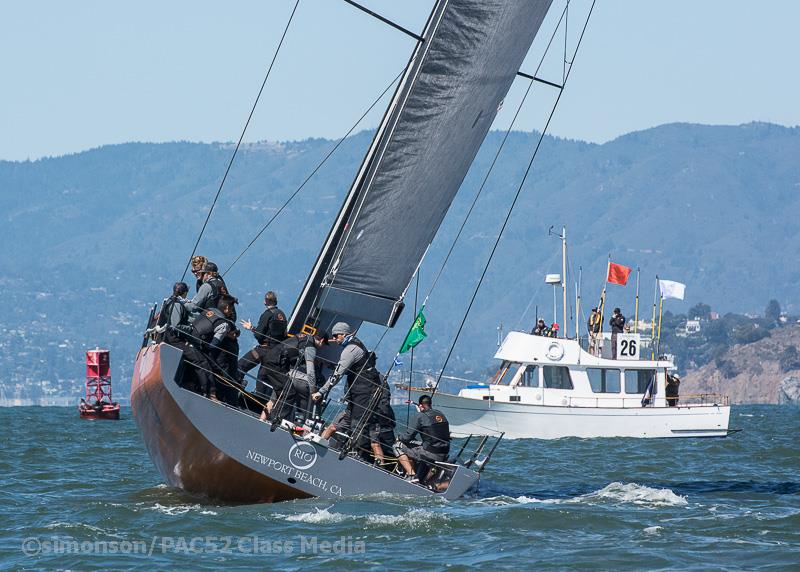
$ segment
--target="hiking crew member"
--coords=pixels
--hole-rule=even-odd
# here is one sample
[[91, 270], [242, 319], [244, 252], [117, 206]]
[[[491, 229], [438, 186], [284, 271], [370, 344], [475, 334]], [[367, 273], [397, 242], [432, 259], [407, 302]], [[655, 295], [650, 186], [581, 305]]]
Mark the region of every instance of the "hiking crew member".
[[[412, 459], [416, 466], [415, 480], [423, 483], [433, 463], [439, 461], [446, 461], [450, 447], [450, 438], [449, 424], [444, 414], [440, 411], [432, 408], [432, 398], [427, 395], [421, 395], [418, 401], [418, 414], [405, 433], [399, 436], [398, 454], [399, 462], [408, 476], [414, 474], [415, 470], [411, 463]], [[418, 436], [422, 442], [422, 446], [412, 446], [408, 444]]]
[[264, 344], [269, 336], [270, 326], [272, 322], [276, 320], [283, 323], [282, 332], [280, 327], [275, 326], [274, 331], [279, 332], [282, 337], [285, 337], [287, 320], [284, 312], [277, 307], [277, 297], [274, 291], [268, 291], [265, 295], [264, 302], [266, 309], [261, 315], [255, 328], [250, 320], [242, 320], [241, 323], [244, 328], [251, 331], [255, 337], [258, 344]]
[[[264, 362], [268, 353], [270, 353], [270, 361], [279, 360], [280, 356], [276, 357], [274, 348], [270, 351], [269, 340], [276, 340], [283, 341], [286, 337], [287, 320], [284, 312], [277, 307], [277, 297], [273, 291], [267, 291], [264, 302], [266, 309], [261, 315], [255, 328], [249, 320], [242, 320], [241, 324], [244, 329], [251, 331], [256, 339], [257, 345], [250, 350], [238, 361], [239, 379], [243, 386], [247, 385], [243, 375], [261, 364], [261, 369], [272, 367]], [[272, 388], [266, 381], [269, 377], [266, 371], [259, 370], [256, 392], [261, 398], [271, 398]], [[270, 409], [269, 403], [267, 413]], [[265, 413], [262, 418], [266, 418]]]
[[203, 256], [193, 256], [191, 259], [191, 270], [196, 279], [196, 292], [199, 290], [203, 282], [203, 275], [202, 270], [207, 261], [207, 258]]
[[617, 307], [613, 309], [613, 314], [609, 321], [612, 333], [611, 337], [612, 345], [612, 359], [616, 359], [617, 355], [617, 335], [624, 332], [626, 318], [621, 313], [621, 309]]
[[[382, 383], [381, 376], [375, 366], [375, 353], [368, 351], [363, 343], [353, 335], [351, 327], [346, 322], [339, 322], [332, 327], [332, 340], [344, 346], [339, 360], [330, 379], [311, 397], [315, 401], [319, 401], [337, 385], [342, 377], [346, 375], [347, 383], [344, 396], [348, 404], [347, 415], [335, 421], [333, 431], [342, 429], [347, 420], [350, 426], [359, 433], [358, 442], [354, 445], [359, 449], [362, 441], [368, 433], [380, 395]], [[329, 427], [322, 435], [328, 439], [332, 433]]]
[[224, 281], [218, 274], [218, 268], [216, 264], [212, 262], [206, 262], [201, 269], [199, 273], [202, 283], [199, 287], [197, 293], [190, 302], [187, 302], [186, 306], [189, 311], [195, 313], [199, 313], [203, 310], [214, 308], [222, 310], [224, 304], [230, 306], [231, 318], [235, 325], [237, 317], [235, 307], [239, 300], [230, 294]]
[[[158, 322], [168, 326], [163, 338], [166, 343], [182, 351], [185, 362], [191, 366], [186, 369], [180, 380], [180, 386], [199, 392], [203, 395], [209, 396], [214, 386], [212, 375], [213, 366], [205, 355], [191, 343], [193, 330], [189, 322], [189, 313], [184, 307], [186, 302], [184, 297], [188, 292], [188, 286], [182, 282], [178, 282], [173, 287], [173, 295], [164, 301]], [[197, 340], [195, 344], [200, 345], [201, 341]]]
[[317, 362], [317, 350], [323, 345], [328, 343], [328, 335], [324, 332], [317, 332], [314, 336], [302, 334], [289, 339], [284, 343], [288, 346], [296, 348], [297, 352], [297, 358], [290, 371], [289, 376], [294, 387], [295, 397], [295, 421], [302, 424], [307, 418], [312, 417], [311, 395], [317, 391], [317, 386], [324, 382], [322, 375], [322, 364]]
[[189, 319], [189, 311], [185, 308], [186, 298], [188, 294], [188, 285], [183, 282], [176, 282], [173, 287], [173, 292], [171, 296], [163, 301], [157, 325], [167, 327], [163, 338], [165, 342], [172, 344], [176, 342], [186, 340], [186, 334], [191, 333], [191, 327]]
[[[197, 316], [192, 324], [192, 339], [202, 344], [202, 348], [207, 354], [216, 374], [221, 374], [227, 379], [226, 363], [225, 356], [221, 358], [226, 340], [231, 333], [235, 331], [235, 327], [230, 318], [233, 308], [225, 302], [222, 310], [215, 307], [204, 311]], [[220, 395], [229, 398], [228, 385], [215, 377], [215, 382], [206, 394], [216, 400], [218, 388]]]
[[589, 335], [589, 353], [596, 355], [599, 335], [601, 331], [602, 321], [602, 317], [596, 306], [592, 310], [587, 322], [587, 327]]
[[382, 393], [379, 400], [373, 421], [368, 428], [368, 433], [372, 455], [377, 465], [381, 466], [385, 466], [385, 457], [392, 455], [395, 441], [395, 436], [396, 420], [394, 411], [391, 405], [391, 397], [390, 388], [387, 381], [382, 377], [381, 389]]

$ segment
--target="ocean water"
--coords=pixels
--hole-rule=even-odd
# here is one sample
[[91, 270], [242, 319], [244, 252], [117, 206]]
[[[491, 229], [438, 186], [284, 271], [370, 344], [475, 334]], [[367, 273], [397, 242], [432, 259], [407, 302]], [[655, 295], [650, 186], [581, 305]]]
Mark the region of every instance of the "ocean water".
[[2, 408], [0, 414], [4, 440], [0, 449], [0, 569], [164, 569], [171, 566], [192, 569], [251, 568], [303, 570], [535, 569], [585, 569], [800, 570], [800, 408], [773, 406], [734, 407], [730, 425], [744, 431], [725, 439], [637, 440], [633, 439], [513, 441], [498, 449], [476, 492], [459, 501], [425, 500], [383, 496], [332, 501], [308, 500], [268, 505], [221, 505], [165, 487], [148, 458], [128, 409], [120, 422], [81, 421], [73, 408]]

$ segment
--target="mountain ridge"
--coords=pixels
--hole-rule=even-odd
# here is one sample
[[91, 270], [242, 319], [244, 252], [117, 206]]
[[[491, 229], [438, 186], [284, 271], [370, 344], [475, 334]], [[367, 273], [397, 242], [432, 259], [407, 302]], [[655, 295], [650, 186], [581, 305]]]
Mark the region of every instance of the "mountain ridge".
[[[491, 362], [497, 327], [529, 329], [535, 315], [552, 316], [552, 294], [542, 280], [545, 273], [560, 272], [560, 247], [546, 235], [549, 227], [567, 225], [570, 249], [569, 276], [571, 301], [579, 268], [583, 268], [583, 310], [590, 309], [599, 295], [609, 252], [615, 262], [642, 268], [641, 311], [647, 317], [656, 275], [688, 283], [686, 302], [669, 300], [664, 308], [678, 311], [702, 300], [720, 312], [760, 312], [766, 299], [777, 298], [787, 311], [799, 310], [794, 284], [800, 283], [800, 141], [800, 128], [758, 123], [724, 127], [674, 123], [627, 134], [602, 144], [546, 137], [466, 326], [451, 366], [454, 372], [480, 368]], [[230, 156], [230, 143], [120, 143], [66, 156], [19, 162], [0, 161], [0, 240], [13, 247], [0, 251], [0, 275], [14, 305], [0, 321], [14, 331], [40, 313], [44, 339], [60, 327], [74, 344], [41, 358], [68, 368], [67, 350], [108, 341], [115, 357], [129, 366], [150, 304], [164, 298], [183, 268]], [[278, 290], [282, 306], [289, 311], [369, 144], [372, 132], [364, 131], [350, 136], [227, 277], [240, 302], [240, 316], [256, 318], [265, 289]], [[225, 268], [335, 143], [318, 138], [295, 142], [258, 142], [240, 152], [199, 250]], [[451, 341], [539, 135], [513, 131], [427, 309], [429, 337], [416, 354], [420, 364], [435, 369]], [[468, 174], [421, 269], [420, 295], [428, 290], [502, 139], [502, 133], [491, 131]], [[390, 360], [413, 316], [411, 298], [407, 310], [380, 350], [382, 361]], [[632, 318], [634, 295], [632, 282], [627, 288], [609, 286], [609, 306], [618, 305]], [[373, 327], [364, 332], [369, 341], [376, 342], [381, 332]]]

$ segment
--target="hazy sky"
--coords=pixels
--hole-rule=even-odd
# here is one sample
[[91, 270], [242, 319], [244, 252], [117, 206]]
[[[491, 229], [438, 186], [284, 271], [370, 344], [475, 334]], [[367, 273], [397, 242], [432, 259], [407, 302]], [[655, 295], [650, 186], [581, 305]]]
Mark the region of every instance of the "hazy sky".
[[[23, 159], [74, 152], [105, 144], [132, 141], [229, 141], [237, 138], [295, 0], [130, 2], [41, 0], [6, 0], [2, 5], [0, 117], [0, 159]], [[800, 121], [800, 80], [796, 59], [800, 51], [800, 1], [693, 0], [598, 0], [584, 43], [550, 132], [557, 135], [601, 142], [630, 131], [674, 121], [735, 124], [756, 120], [796, 126]], [[403, 67], [414, 44], [411, 39], [365, 15], [340, 0], [302, 0], [246, 140], [274, 140], [340, 136]], [[363, 0], [364, 4], [414, 30], [421, 30], [433, 0]], [[495, 126], [506, 127], [519, 91], [518, 81]], [[520, 129], [542, 128], [541, 116], [532, 111], [524, 113]], [[577, 23], [588, 4], [585, 0], [572, 0], [571, 23]], [[383, 109], [381, 104], [362, 127], [375, 126]], [[551, 14], [557, 14], [565, 0], [555, 0]], [[535, 67], [533, 52], [526, 63], [526, 72]], [[552, 31], [553, 18], [544, 23]]]

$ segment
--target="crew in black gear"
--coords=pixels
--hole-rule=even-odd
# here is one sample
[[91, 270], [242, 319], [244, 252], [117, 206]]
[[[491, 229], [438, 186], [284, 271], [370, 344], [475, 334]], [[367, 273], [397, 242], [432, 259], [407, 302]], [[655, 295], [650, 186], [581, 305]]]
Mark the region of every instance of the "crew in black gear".
[[[272, 291], [268, 291], [265, 296], [264, 302], [266, 309], [261, 315], [255, 328], [249, 320], [241, 320], [242, 328], [252, 331], [258, 344], [245, 354], [238, 362], [238, 379], [242, 386], [246, 387], [245, 373], [260, 365], [255, 392], [261, 401], [272, 398], [272, 385], [267, 381], [270, 377], [267, 370], [273, 367], [272, 363], [280, 360], [280, 356], [275, 354], [279, 351], [274, 348], [270, 349], [270, 340], [278, 344], [286, 339], [287, 322], [285, 313], [277, 307], [277, 295]], [[247, 400], [246, 405], [250, 410], [262, 410], [261, 406], [254, 402]], [[266, 420], [266, 413], [261, 417]]]
[[[192, 328], [189, 324], [188, 313], [185, 307], [185, 297], [188, 292], [188, 286], [182, 282], [177, 282], [173, 288], [173, 295], [163, 302], [159, 322], [166, 320], [167, 329], [164, 334], [164, 342], [182, 351], [184, 361], [191, 366], [186, 368], [179, 382], [182, 387], [193, 390], [208, 396], [211, 392], [214, 385], [211, 373], [213, 366], [207, 357], [192, 344]], [[199, 340], [195, 343], [200, 344]]]
[[325, 381], [322, 372], [322, 363], [317, 358], [317, 350], [327, 343], [328, 334], [320, 331], [313, 335], [302, 334], [288, 339], [284, 342], [287, 347], [296, 349], [297, 357], [291, 367], [289, 375], [295, 391], [295, 421], [301, 424], [313, 415], [311, 396]]
[[239, 394], [235, 387], [230, 386], [231, 381], [237, 378], [231, 377], [232, 369], [230, 355], [227, 353], [232, 346], [226, 340], [235, 335], [236, 328], [230, 318], [232, 311], [231, 305], [223, 304], [223, 310], [213, 308], [206, 310], [197, 316], [192, 325], [192, 340], [198, 340], [202, 346], [202, 350], [207, 354], [216, 374], [221, 376], [225, 381], [221, 380], [215, 376], [215, 382], [208, 393], [215, 398], [220, 397], [229, 402], [235, 402], [234, 394]]
[[[427, 395], [422, 395], [418, 402], [418, 414], [406, 432], [398, 437], [400, 442], [398, 453], [399, 461], [409, 476], [414, 471], [410, 459], [416, 463], [416, 479], [423, 483], [433, 462], [446, 461], [449, 452], [451, 440], [448, 421], [442, 412], [432, 408], [432, 398]], [[422, 442], [422, 446], [413, 446], [409, 444], [417, 435]]]
[[611, 339], [612, 343], [612, 359], [616, 359], [617, 355], [617, 335], [624, 332], [624, 328], [626, 321], [625, 317], [621, 313], [620, 308], [614, 308], [612, 316], [609, 321], [612, 333]]
[[[330, 378], [311, 398], [315, 401], [319, 401], [345, 376], [347, 381], [344, 397], [348, 405], [348, 416], [351, 433], [351, 445], [358, 450], [369, 450], [368, 442], [370, 425], [374, 422], [374, 415], [381, 397], [383, 379], [376, 368], [376, 358], [374, 353], [369, 351], [363, 343], [353, 335], [351, 327], [346, 322], [339, 322], [333, 326], [330, 339], [344, 346], [337, 364]], [[329, 439], [337, 429], [341, 430], [340, 424], [331, 424], [321, 436]]]
[[385, 457], [392, 456], [395, 439], [396, 420], [394, 411], [391, 405], [391, 393], [389, 385], [384, 377], [381, 375], [381, 394], [372, 422], [369, 427], [369, 436], [372, 455], [377, 464], [381, 466], [385, 466]]

